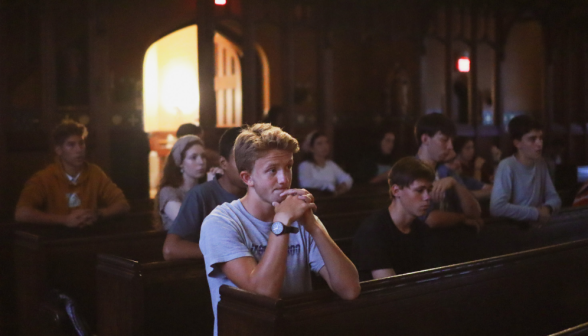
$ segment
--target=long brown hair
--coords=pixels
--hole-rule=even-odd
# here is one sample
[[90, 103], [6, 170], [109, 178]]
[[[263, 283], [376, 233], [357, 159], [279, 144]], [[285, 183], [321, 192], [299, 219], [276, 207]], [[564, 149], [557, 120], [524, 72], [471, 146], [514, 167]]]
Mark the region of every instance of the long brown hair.
[[[174, 148], [172, 150], [166, 159], [163, 170], [162, 177], [160, 181], [154, 201], [153, 226], [155, 230], [163, 230], [163, 225], [159, 208], [159, 197], [162, 188], [169, 186], [176, 188], [180, 187], [184, 182], [182, 170], [180, 166], [176, 164], [173, 154]], [[185, 159], [186, 153], [189, 149], [196, 145], [204, 146], [203, 140], [195, 136], [195, 139], [186, 143], [184, 147], [181, 150], [181, 163]]]

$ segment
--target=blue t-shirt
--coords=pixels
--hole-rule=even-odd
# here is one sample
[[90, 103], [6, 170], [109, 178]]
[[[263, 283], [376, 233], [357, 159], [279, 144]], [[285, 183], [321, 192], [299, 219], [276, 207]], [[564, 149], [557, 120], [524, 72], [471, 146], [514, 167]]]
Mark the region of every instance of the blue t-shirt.
[[219, 183], [216, 177], [213, 180], [196, 186], [189, 191], [184, 200], [177, 216], [167, 233], [175, 234], [186, 240], [198, 243], [200, 239], [200, 230], [205, 217], [209, 215], [217, 206], [227, 202], [231, 202], [239, 198], [238, 197], [226, 191]]
[[[236, 200], [230, 203], [226, 203], [214, 209], [204, 221], [201, 232], [200, 247], [204, 257], [207, 275], [215, 319], [215, 336], [218, 332], [217, 318], [217, 305], [220, 300], [219, 289], [222, 284], [237, 287], [221, 270], [220, 264], [243, 257], [252, 257], [259, 263], [266, 249], [271, 232], [270, 228], [272, 223], [259, 220], [246, 211], [240, 200]], [[311, 276], [310, 271], [318, 272], [325, 264], [311, 235], [297, 221], [291, 225], [300, 229], [298, 234], [290, 234], [288, 251], [286, 273], [281, 291], [280, 296], [286, 296], [312, 291]]]

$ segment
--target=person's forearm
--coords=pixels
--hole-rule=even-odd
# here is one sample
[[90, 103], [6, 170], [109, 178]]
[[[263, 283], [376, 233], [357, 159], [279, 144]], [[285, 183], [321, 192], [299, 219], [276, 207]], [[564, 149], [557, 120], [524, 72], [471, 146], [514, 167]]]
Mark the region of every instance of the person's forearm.
[[199, 259], [203, 257], [203, 255], [200, 249], [199, 244], [194, 242], [182, 239], [180, 236], [173, 234], [168, 234], [164, 243], [163, 250], [163, 256], [165, 260], [192, 259]]
[[533, 221], [538, 220], [539, 216], [539, 211], [536, 207], [520, 205], [511, 204], [504, 200], [493, 197], [490, 204], [490, 212], [491, 216], [496, 217], [506, 217], [517, 220], [522, 221]]
[[289, 234], [285, 234], [277, 236], [271, 232], [266, 249], [261, 259], [250, 274], [248, 280], [243, 289], [259, 294], [274, 298], [278, 298], [282, 287], [286, 272], [287, 252], [289, 240]]
[[130, 207], [128, 203], [124, 202], [124, 203], [120, 202], [122, 203], [117, 203], [113, 204], [108, 207], [104, 208], [98, 210], [100, 217], [104, 219], [112, 217], [126, 213], [130, 211]]
[[426, 218], [425, 222], [429, 227], [433, 228], [437, 228], [450, 227], [458, 224], [463, 222], [466, 218], [465, 214], [437, 210], [433, 210]]
[[456, 192], [459, 198], [462, 210], [464, 215], [469, 218], [480, 218], [481, 214], [481, 208], [479, 203], [471, 192], [464, 186], [458, 183], [457, 183], [455, 187]]
[[313, 232], [309, 231], [315, 242], [325, 264], [325, 267], [329, 275], [329, 285], [334, 292], [344, 299], [351, 300], [357, 297], [361, 290], [358, 273], [356, 268], [335, 243], [328, 234], [325, 228], [320, 224], [313, 226]]
[[44, 224], [55, 225], [65, 225], [66, 216], [42, 212], [42, 211], [36, 209], [24, 207], [16, 209], [15, 216], [15, 221], [19, 222], [28, 223]]
[[490, 189], [485, 189], [475, 190], [471, 191], [471, 192], [476, 199], [479, 200], [486, 200], [490, 198], [492, 191], [491, 187]]

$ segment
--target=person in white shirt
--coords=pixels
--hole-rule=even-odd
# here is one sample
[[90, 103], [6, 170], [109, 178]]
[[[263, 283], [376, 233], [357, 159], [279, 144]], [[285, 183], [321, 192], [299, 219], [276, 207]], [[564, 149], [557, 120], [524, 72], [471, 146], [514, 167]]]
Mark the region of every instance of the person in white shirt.
[[339, 195], [348, 191], [353, 186], [353, 180], [351, 176], [340, 168], [336, 163], [329, 159], [331, 150], [328, 137], [323, 133], [316, 131], [309, 134], [305, 140], [304, 147], [307, 157], [299, 166], [298, 171], [299, 184], [301, 188], [305, 188], [331, 192], [335, 195]]

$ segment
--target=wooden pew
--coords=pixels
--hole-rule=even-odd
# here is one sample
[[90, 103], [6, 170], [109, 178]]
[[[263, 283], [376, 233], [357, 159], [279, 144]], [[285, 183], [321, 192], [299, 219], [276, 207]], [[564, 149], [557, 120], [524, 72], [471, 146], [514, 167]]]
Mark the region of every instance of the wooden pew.
[[549, 335], [552, 336], [583, 336], [588, 335], [588, 323], [584, 323], [582, 324], [556, 333]]
[[91, 327], [95, 327], [95, 267], [97, 253], [111, 253], [142, 258], [155, 258], [161, 256], [161, 249], [165, 236], [164, 232], [151, 231], [151, 220], [144, 214], [106, 222], [82, 229], [70, 229], [63, 227], [33, 226], [15, 233], [14, 260], [19, 327], [21, 335], [50, 335], [50, 329], [44, 324], [47, 311], [43, 309], [47, 293], [55, 288], [65, 291], [76, 299]]
[[10, 223], [0, 223], [0, 335], [16, 335], [16, 330], [17, 326], [16, 322], [17, 318], [16, 311], [16, 298], [14, 290], [14, 275], [13, 252], [13, 233], [18, 224]]
[[203, 260], [157, 261], [143, 262], [110, 255], [99, 255], [97, 269], [97, 330], [99, 335], [119, 336], [134, 335], [209, 335], [213, 333], [213, 315], [209, 290]]
[[[162, 330], [162, 325], [174, 325], [177, 329], [182, 326], [170, 322], [172, 318], [156, 314], [148, 315], [145, 302], [157, 302], [156, 306], [162, 311], [174, 310], [200, 301], [200, 309], [210, 312], [210, 303], [208, 295], [205, 295], [206, 302], [201, 302], [202, 298], [192, 293], [179, 297], [174, 295], [178, 283], [193, 289], [202, 284], [202, 291], [208, 294], [205, 279], [195, 276], [195, 267], [203, 267], [200, 262], [195, 260], [176, 262], [131, 260], [114, 256], [99, 257], [98, 276], [98, 330], [109, 335], [141, 334], [140, 330]], [[441, 235], [433, 237], [438, 241], [429, 240], [430, 249], [428, 257], [435, 266], [451, 264], [456, 263], [454, 252], [460, 258], [468, 260], [477, 257], [458, 239], [471, 240], [469, 247], [476, 246], [481, 242], [474, 230], [466, 227], [459, 231], [463, 235], [456, 235], [455, 232], [443, 231]], [[351, 247], [351, 239], [360, 223], [371, 211], [348, 214], [323, 215], [322, 220], [332, 236], [344, 251], [348, 253]], [[520, 223], [496, 221], [485, 230], [494, 230], [494, 236], [484, 236], [484, 239], [494, 238], [495, 242], [488, 242], [486, 247], [496, 246], [496, 243], [509, 239], [508, 235], [519, 234], [515, 239], [520, 239], [531, 232], [519, 228]], [[154, 282], [162, 288], [169, 288], [171, 296], [177, 299], [163, 300], [143, 289], [146, 283]], [[564, 224], [552, 227], [569, 232], [565, 234], [549, 232], [550, 236], [576, 239], [574, 227], [568, 229]], [[576, 220], [573, 224], [579, 227], [584, 226]], [[521, 246], [512, 243], [511, 250]], [[123, 307], [124, 314], [114, 307]], [[448, 246], [453, 247], [459, 254], [452, 251]], [[491, 255], [491, 250], [483, 252]], [[127, 319], [120, 318], [127, 315]], [[181, 329], [176, 333], [181, 334]], [[116, 287], [116, 291], [110, 289]]]
[[588, 261], [588, 239], [564, 244], [461, 264], [362, 283], [362, 294], [355, 301], [343, 301], [327, 290], [313, 292], [282, 299], [273, 299], [226, 286], [220, 287], [221, 299], [219, 306], [219, 335], [253, 335], [257, 336], [278, 335], [387, 335], [391, 334], [406, 335], [544, 335], [577, 325], [585, 320], [588, 313], [588, 270], [585, 266]]
[[387, 207], [390, 203], [388, 188], [375, 187], [371, 188], [360, 189], [360, 191], [347, 193], [340, 196], [319, 196], [315, 197], [315, 202], [317, 206], [316, 215], [321, 216], [331, 214], [346, 212], [354, 212], [380, 209]]
[[[204, 335], [212, 334], [213, 318], [210, 297], [203, 260], [162, 261], [159, 257], [155, 260], [137, 260], [111, 255], [99, 255], [97, 270], [97, 330], [99, 335], [189, 335], [196, 329]], [[336, 214], [323, 216], [322, 221], [336, 241], [347, 245], [341, 246], [346, 253], [351, 251], [351, 239], [361, 222], [372, 211], [365, 211], [348, 214]]]

